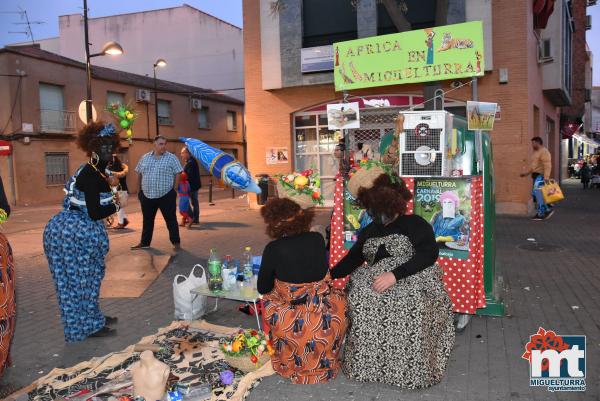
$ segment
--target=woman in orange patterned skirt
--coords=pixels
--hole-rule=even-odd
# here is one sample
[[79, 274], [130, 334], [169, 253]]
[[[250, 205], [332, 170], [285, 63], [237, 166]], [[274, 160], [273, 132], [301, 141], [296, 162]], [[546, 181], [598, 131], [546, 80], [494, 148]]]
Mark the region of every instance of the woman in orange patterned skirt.
[[[10, 244], [4, 235], [0, 232], [0, 333], [0, 378], [4, 371], [5, 367], [10, 366], [10, 348], [15, 329], [16, 319], [16, 306], [14, 261]], [[0, 180], [0, 224], [5, 222], [10, 214], [11, 209], [6, 197], [1, 177]]]
[[267, 233], [274, 240], [267, 245], [263, 253], [257, 285], [259, 293], [264, 294], [265, 319], [270, 325], [270, 339], [275, 352], [271, 359], [274, 370], [284, 377], [290, 378], [294, 384], [311, 384], [325, 382], [337, 376], [339, 368], [338, 356], [346, 331], [346, 298], [342, 291], [332, 288], [328, 270], [324, 238], [318, 233], [308, 231], [315, 214], [312, 209], [304, 210], [295, 202], [289, 199], [271, 199], [261, 211], [267, 227]]

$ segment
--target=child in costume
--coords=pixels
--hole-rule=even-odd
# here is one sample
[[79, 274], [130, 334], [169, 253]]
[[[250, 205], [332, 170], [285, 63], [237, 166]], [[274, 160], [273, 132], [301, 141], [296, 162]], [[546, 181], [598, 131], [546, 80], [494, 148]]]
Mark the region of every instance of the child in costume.
[[179, 211], [182, 217], [181, 221], [180, 226], [186, 226], [190, 228], [193, 222], [193, 218], [189, 215], [190, 209], [190, 185], [187, 179], [187, 174], [184, 172], [181, 173], [180, 181], [178, 186], [179, 204]]

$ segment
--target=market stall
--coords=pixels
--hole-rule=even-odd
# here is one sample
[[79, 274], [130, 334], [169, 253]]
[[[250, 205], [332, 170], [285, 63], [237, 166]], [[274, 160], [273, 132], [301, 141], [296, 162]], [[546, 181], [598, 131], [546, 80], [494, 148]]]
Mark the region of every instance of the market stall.
[[[502, 303], [495, 291], [496, 274], [495, 261], [493, 181], [490, 135], [468, 131], [465, 120], [447, 113], [434, 111], [409, 114], [428, 118], [432, 115], [443, 113], [449, 118], [447, 130], [441, 132], [437, 140], [441, 145], [434, 148], [435, 152], [428, 151], [414, 152], [409, 149], [417, 149], [433, 142], [429, 135], [437, 135], [425, 131], [418, 133], [417, 124], [412, 128], [406, 128], [400, 138], [399, 159], [405, 158], [404, 171], [412, 169], [413, 175], [400, 173], [415, 198], [409, 203], [408, 213], [418, 214], [432, 224], [440, 249], [439, 263], [445, 271], [444, 280], [455, 312], [469, 314], [486, 314], [501, 315], [503, 311]], [[331, 262], [332, 266], [340, 260], [356, 239], [358, 231], [370, 222], [368, 213], [356, 206], [347, 188], [348, 179], [340, 175], [337, 180], [332, 223]], [[481, 135], [483, 151], [481, 161], [477, 157], [475, 135]], [[437, 174], [418, 174], [437, 168]], [[406, 160], [409, 156], [418, 161], [412, 165]], [[353, 141], [355, 132], [349, 131], [349, 142]], [[347, 280], [336, 280], [337, 285], [344, 286]], [[442, 163], [432, 167], [437, 156]], [[444, 133], [450, 131], [446, 138]]]

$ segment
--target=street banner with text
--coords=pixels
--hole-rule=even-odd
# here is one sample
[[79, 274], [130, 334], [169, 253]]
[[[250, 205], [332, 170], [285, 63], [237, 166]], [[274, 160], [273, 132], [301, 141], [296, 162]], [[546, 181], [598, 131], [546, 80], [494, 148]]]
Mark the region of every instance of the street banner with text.
[[377, 36], [342, 42], [334, 43], [334, 79], [336, 91], [392, 85], [464, 78], [484, 75], [484, 46], [482, 21], [476, 21], [452, 25], [442, 26], [394, 34]]

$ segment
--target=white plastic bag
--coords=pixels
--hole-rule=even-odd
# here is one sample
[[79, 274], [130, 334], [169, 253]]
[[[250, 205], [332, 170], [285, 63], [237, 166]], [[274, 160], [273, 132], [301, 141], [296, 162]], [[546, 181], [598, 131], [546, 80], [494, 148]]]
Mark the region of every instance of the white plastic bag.
[[[190, 291], [204, 284], [207, 284], [206, 273], [203, 266], [196, 264], [192, 269], [188, 277], [181, 275], [174, 276], [173, 287], [173, 295], [175, 310], [175, 319], [190, 320], [194, 320], [199, 318], [206, 313], [206, 296], [190, 293]], [[194, 273], [197, 266], [203, 271], [201, 277], [197, 277]]]

